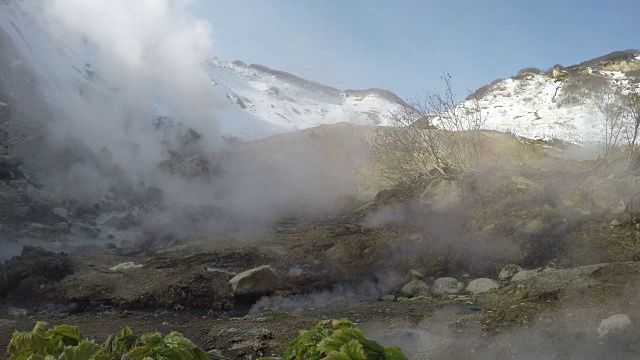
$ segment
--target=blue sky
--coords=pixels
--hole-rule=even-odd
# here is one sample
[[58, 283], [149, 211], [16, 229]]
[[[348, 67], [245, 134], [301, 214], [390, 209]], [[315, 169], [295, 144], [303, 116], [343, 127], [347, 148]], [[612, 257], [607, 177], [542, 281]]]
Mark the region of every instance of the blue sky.
[[214, 55], [223, 60], [240, 60], [250, 63], [258, 63], [342, 89], [376, 87], [390, 89], [403, 98], [440, 86], [439, 78], [443, 71], [452, 74], [455, 89], [459, 97], [499, 77], [510, 77], [523, 67], [533, 66], [545, 69], [557, 63], [570, 65], [617, 50], [640, 47], [640, 1], [628, 0], [513, 1], [503, 0], [432, 0], [396, 0], [202, 0], [192, 8], [195, 15], [209, 21], [214, 29]]

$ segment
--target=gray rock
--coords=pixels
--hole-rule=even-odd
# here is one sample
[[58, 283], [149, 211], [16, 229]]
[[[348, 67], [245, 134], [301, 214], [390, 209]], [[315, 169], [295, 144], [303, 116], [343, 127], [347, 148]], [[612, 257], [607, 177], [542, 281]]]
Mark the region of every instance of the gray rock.
[[633, 328], [633, 324], [627, 314], [616, 314], [602, 320], [597, 330], [600, 337], [603, 337], [612, 334], [618, 334], [622, 333], [627, 332]]
[[490, 291], [490, 290], [499, 288], [499, 284], [495, 281], [491, 279], [485, 278], [480, 278], [470, 281], [466, 287], [466, 291], [475, 295], [484, 293]]
[[390, 302], [392, 302], [396, 300], [396, 299], [395, 295], [386, 295], [381, 297], [381, 301]]
[[526, 280], [540, 274], [540, 270], [522, 270], [514, 275], [511, 280], [513, 282], [518, 282]]
[[7, 314], [12, 317], [19, 317], [26, 316], [28, 313], [29, 312], [25, 309], [13, 307], [9, 307], [7, 310]]
[[150, 186], [146, 188], [145, 193], [145, 198], [146, 202], [153, 204], [158, 204], [162, 203], [164, 195], [163, 196], [163, 191], [159, 188], [154, 186]]
[[66, 234], [70, 232], [71, 226], [69, 223], [65, 222], [58, 222], [60, 223], [56, 223], [53, 227], [53, 230], [57, 233], [62, 234]]
[[112, 216], [104, 222], [104, 224], [115, 228], [119, 230], [125, 230], [139, 224], [139, 220], [132, 212], [128, 212], [121, 216], [115, 216], [117, 215]]
[[610, 224], [611, 226], [616, 227], [621, 226], [622, 224], [619, 220], [615, 219], [610, 222]]
[[27, 224], [26, 229], [28, 233], [34, 236], [44, 236], [52, 234], [55, 230], [50, 226], [44, 224], [38, 223], [31, 223]]
[[95, 238], [98, 236], [99, 232], [96, 228], [90, 225], [82, 223], [74, 223], [71, 227], [70, 231], [73, 235], [81, 237]]
[[401, 291], [404, 295], [409, 296], [429, 295], [429, 286], [423, 281], [418, 279], [414, 279], [402, 287]]
[[68, 210], [65, 209], [60, 207], [56, 207], [51, 210], [51, 212], [57, 219], [61, 221], [68, 222], [69, 218], [69, 214]]
[[514, 275], [523, 270], [520, 266], [513, 264], [508, 264], [503, 267], [500, 272], [498, 276], [498, 279], [503, 281], [512, 278]]
[[451, 277], [442, 277], [444, 278], [439, 278], [435, 280], [431, 288], [432, 294], [441, 296], [454, 294], [458, 294], [464, 289], [464, 285], [456, 279]]
[[408, 274], [409, 278], [414, 279], [422, 280], [424, 278], [422, 274], [416, 270], [410, 270]]
[[280, 280], [275, 270], [270, 265], [264, 265], [259, 267], [239, 273], [229, 281], [233, 294], [237, 296], [250, 295], [262, 295], [271, 293], [279, 289], [280, 284]]

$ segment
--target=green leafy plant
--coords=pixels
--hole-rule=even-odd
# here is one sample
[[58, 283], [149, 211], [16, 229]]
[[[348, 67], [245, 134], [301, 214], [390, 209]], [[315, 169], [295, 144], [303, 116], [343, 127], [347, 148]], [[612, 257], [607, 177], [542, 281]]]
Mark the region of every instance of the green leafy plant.
[[367, 339], [363, 336], [362, 332], [346, 319], [341, 320], [329, 320], [323, 321], [309, 330], [301, 331], [299, 336], [288, 344], [283, 356], [283, 360], [407, 360], [407, 358], [398, 347], [385, 347], [372, 340]]
[[125, 358], [135, 360], [153, 359], [158, 360], [208, 360], [205, 352], [190, 341], [177, 332], [173, 332], [163, 337], [160, 333], [136, 335], [127, 326], [118, 334], [112, 334], [101, 346], [85, 338], [77, 327], [67, 325], [63, 325], [48, 329], [46, 322], [38, 322], [32, 331], [14, 333], [8, 347], [11, 360], [113, 360]]

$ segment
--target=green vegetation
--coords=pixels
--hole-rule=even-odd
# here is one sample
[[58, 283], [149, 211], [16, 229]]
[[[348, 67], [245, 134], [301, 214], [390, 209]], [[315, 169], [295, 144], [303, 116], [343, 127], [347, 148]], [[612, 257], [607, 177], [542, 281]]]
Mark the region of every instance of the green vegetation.
[[331, 320], [323, 321], [309, 330], [302, 331], [299, 336], [288, 344], [283, 357], [284, 360], [318, 360], [322, 359], [329, 360], [371, 360], [376, 359], [385, 360], [406, 360], [407, 358], [398, 347], [384, 347], [376, 342], [365, 338], [360, 330], [347, 320]]
[[172, 332], [164, 337], [158, 333], [151, 333], [137, 336], [127, 327], [123, 329], [121, 333], [111, 335], [104, 344], [99, 345], [85, 338], [81, 333], [78, 327], [63, 325], [48, 329], [46, 322], [38, 322], [32, 331], [14, 333], [8, 347], [8, 351], [11, 360], [112, 360], [124, 358], [136, 360], [152, 359], [169, 360], [207, 360], [207, 354], [179, 333]]

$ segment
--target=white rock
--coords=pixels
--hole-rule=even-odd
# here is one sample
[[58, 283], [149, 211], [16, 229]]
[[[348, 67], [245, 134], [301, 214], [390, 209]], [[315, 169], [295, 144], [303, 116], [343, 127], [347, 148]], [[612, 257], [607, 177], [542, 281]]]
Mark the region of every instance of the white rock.
[[261, 295], [271, 293], [277, 290], [280, 284], [280, 280], [275, 270], [270, 265], [265, 265], [239, 273], [229, 281], [232, 291], [234, 295]]
[[458, 294], [464, 289], [464, 285], [456, 279], [451, 277], [442, 277], [444, 278], [439, 278], [435, 280], [431, 288], [431, 292], [435, 295], [443, 295]]
[[469, 282], [466, 288], [466, 291], [475, 295], [484, 293], [493, 289], [499, 288], [499, 284], [495, 281], [491, 279], [485, 278], [479, 278]]
[[600, 337], [604, 337], [610, 333], [623, 332], [627, 331], [633, 328], [633, 324], [627, 314], [616, 314], [602, 320], [597, 330]]
[[133, 262], [125, 262], [114, 266], [109, 270], [116, 272], [119, 272], [132, 270], [141, 268], [144, 266], [141, 264], [136, 264]]

